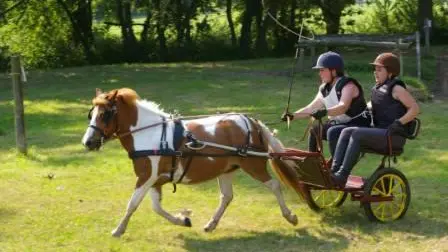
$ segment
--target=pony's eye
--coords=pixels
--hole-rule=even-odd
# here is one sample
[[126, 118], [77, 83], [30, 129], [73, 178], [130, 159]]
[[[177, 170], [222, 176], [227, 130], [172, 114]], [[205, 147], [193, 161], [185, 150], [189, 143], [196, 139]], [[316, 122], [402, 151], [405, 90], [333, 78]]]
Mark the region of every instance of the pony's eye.
[[90, 120], [92, 119], [92, 114], [94, 107], [93, 107], [89, 110], [88, 115], [87, 117], [89, 121]]

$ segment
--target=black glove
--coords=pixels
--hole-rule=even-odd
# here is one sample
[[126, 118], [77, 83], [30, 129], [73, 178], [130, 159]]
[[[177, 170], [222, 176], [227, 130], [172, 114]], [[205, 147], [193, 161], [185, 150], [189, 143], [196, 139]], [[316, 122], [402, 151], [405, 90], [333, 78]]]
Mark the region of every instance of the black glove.
[[294, 115], [292, 113], [288, 112], [285, 111], [281, 116], [281, 120], [283, 121], [287, 121], [289, 117], [290, 122], [291, 121], [294, 119]]
[[326, 116], [327, 114], [327, 110], [325, 109], [318, 109], [320, 110], [315, 110], [315, 111], [311, 113], [311, 116], [317, 120], [319, 120]]
[[399, 120], [395, 120], [392, 124], [389, 125], [388, 130], [390, 135], [404, 135], [406, 134], [404, 126]]

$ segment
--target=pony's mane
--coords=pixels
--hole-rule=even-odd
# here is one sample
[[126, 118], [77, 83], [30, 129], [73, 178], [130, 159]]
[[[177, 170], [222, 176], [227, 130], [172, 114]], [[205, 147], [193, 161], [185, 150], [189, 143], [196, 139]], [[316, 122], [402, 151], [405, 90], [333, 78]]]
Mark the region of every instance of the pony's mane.
[[167, 113], [161, 108], [160, 109], [160, 104], [158, 104], [152, 101], [144, 100], [140, 100], [139, 103], [142, 107], [146, 109], [155, 113], [160, 114], [166, 117], [168, 117], [171, 115]]
[[131, 89], [127, 88], [123, 88], [119, 89], [116, 89], [111, 91], [107, 93], [103, 93], [99, 95], [92, 100], [93, 105], [107, 105], [113, 97], [117, 100], [118, 97], [122, 99], [123, 102], [129, 105], [135, 105], [136, 101], [140, 98], [139, 97], [135, 91]]

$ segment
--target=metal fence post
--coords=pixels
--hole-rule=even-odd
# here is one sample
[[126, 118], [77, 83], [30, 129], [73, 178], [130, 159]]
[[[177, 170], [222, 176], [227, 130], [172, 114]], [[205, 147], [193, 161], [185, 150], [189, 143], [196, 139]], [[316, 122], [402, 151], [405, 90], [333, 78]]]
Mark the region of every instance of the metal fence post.
[[421, 56], [420, 39], [420, 33], [418, 30], [416, 33], [416, 45], [417, 69], [417, 76], [420, 81], [421, 79]]

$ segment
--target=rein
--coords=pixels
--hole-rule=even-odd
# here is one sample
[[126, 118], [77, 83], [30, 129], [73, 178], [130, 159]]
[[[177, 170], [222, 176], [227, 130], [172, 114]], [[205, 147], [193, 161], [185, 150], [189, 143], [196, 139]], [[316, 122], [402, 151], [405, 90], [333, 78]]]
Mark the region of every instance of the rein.
[[165, 124], [165, 123], [173, 121], [178, 121], [188, 119], [197, 119], [205, 117], [212, 116], [225, 115], [223, 116], [232, 115], [250, 114], [252, 113], [227, 113], [223, 114], [216, 114], [202, 115], [186, 116], [174, 118], [167, 119], [157, 123], [152, 124], [126, 132], [119, 134], [115, 134], [111, 137], [104, 141], [110, 141], [124, 137], [140, 131], [154, 127]]

